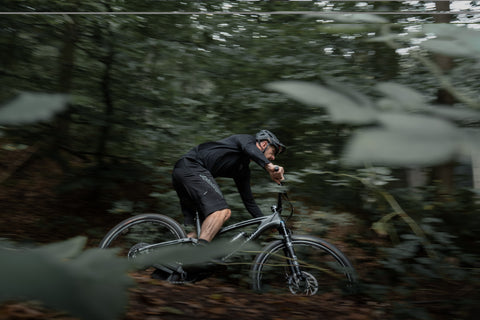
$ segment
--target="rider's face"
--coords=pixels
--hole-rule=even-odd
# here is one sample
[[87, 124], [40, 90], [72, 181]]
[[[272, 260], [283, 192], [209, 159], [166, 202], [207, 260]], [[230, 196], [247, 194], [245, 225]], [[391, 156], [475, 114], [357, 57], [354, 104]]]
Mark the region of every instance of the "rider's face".
[[276, 148], [274, 146], [270, 145], [269, 145], [264, 153], [265, 157], [270, 161], [274, 161], [275, 160]]
[[264, 154], [266, 158], [270, 161], [274, 161], [275, 157], [277, 151], [275, 147], [271, 145], [266, 141], [260, 141], [262, 142], [257, 142], [257, 146]]

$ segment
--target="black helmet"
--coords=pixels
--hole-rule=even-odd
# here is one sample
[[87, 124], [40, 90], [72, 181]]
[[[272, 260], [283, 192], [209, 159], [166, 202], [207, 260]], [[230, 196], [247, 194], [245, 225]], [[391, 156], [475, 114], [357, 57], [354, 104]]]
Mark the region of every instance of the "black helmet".
[[274, 146], [277, 150], [276, 154], [279, 154], [285, 151], [286, 149], [285, 145], [280, 142], [274, 134], [267, 130], [260, 130], [256, 135], [256, 141], [260, 142], [266, 140], [269, 144]]

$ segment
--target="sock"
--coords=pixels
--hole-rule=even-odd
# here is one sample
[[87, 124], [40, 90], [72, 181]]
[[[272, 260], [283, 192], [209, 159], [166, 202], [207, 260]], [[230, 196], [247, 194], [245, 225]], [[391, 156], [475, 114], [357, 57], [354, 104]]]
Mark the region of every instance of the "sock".
[[203, 245], [204, 246], [209, 244], [209, 241], [205, 240], [206, 239], [201, 239], [199, 237], [198, 241], [198, 244], [201, 245]]

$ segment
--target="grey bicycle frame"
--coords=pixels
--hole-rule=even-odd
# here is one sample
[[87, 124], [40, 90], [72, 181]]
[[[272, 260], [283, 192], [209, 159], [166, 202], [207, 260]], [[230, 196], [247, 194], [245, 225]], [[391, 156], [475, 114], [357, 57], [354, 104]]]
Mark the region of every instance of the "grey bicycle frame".
[[[295, 281], [299, 281], [302, 277], [302, 273], [295, 253], [293, 247], [292, 239], [289, 230], [286, 226], [286, 224], [280, 213], [281, 211], [277, 205], [273, 205], [271, 208], [273, 213], [269, 215], [250, 219], [229, 225], [220, 229], [218, 234], [223, 234], [238, 229], [253, 225], [258, 225], [255, 231], [243, 241], [239, 244], [237, 248], [233, 250], [222, 259], [224, 261], [239, 251], [242, 247], [246, 243], [257, 238], [265, 231], [272, 228], [277, 228], [279, 233], [283, 238], [285, 245], [284, 252], [288, 258], [287, 261]], [[148, 245], [139, 249], [139, 252], [155, 248], [167, 246], [175, 244], [192, 242], [197, 240], [190, 238], [184, 238]], [[200, 220], [197, 213], [197, 234], [200, 234], [201, 229]], [[281, 195], [279, 195], [279, 200], [278, 205], [281, 206]]]
[[257, 228], [248, 238], [248, 240], [252, 240], [258, 238], [265, 230], [278, 227], [284, 222], [279, 212], [275, 211], [271, 215], [259, 217], [232, 224], [232, 225], [227, 226], [220, 229], [219, 234], [223, 234], [233, 230], [242, 228], [253, 225], [260, 224]]
[[[271, 208], [273, 213], [269, 215], [250, 219], [229, 225], [220, 229], [218, 234], [224, 234], [231, 231], [254, 225], [258, 225], [255, 231], [243, 241], [241, 245], [223, 258], [226, 259], [238, 251], [241, 247], [244, 244], [259, 237], [265, 231], [272, 228], [279, 228], [282, 232], [282, 236], [288, 233], [283, 219], [275, 204]], [[163, 242], [146, 245], [138, 250], [140, 252], [161, 247], [169, 246], [174, 244], [194, 242], [197, 239], [187, 238], [182, 238]], [[201, 230], [201, 223], [197, 212], [196, 223], [197, 234], [200, 234]]]
[[[277, 228], [281, 226], [285, 223], [274, 205], [271, 209], [275, 211], [271, 215], [259, 217], [243, 221], [221, 228], [218, 234], [223, 234], [233, 230], [240, 229], [248, 226], [255, 225], [259, 225], [255, 231], [243, 242], [245, 243], [252, 240], [257, 238], [265, 231], [271, 228]], [[194, 239], [188, 238], [184, 238], [182, 239], [178, 239], [147, 245], [139, 249], [139, 252], [160, 247], [162, 247], [180, 243], [186, 243], [195, 241]], [[198, 235], [200, 232], [200, 227], [197, 221], [197, 229]]]

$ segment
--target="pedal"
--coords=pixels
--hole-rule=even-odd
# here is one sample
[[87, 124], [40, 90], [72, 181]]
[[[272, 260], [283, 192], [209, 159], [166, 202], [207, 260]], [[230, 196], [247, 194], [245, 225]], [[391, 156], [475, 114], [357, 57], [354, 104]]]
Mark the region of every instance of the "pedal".
[[182, 265], [178, 264], [171, 264], [159, 265], [157, 264], [153, 266], [157, 269], [150, 276], [155, 279], [164, 280], [168, 281], [172, 283], [184, 283], [187, 276], [186, 272], [183, 269]]

